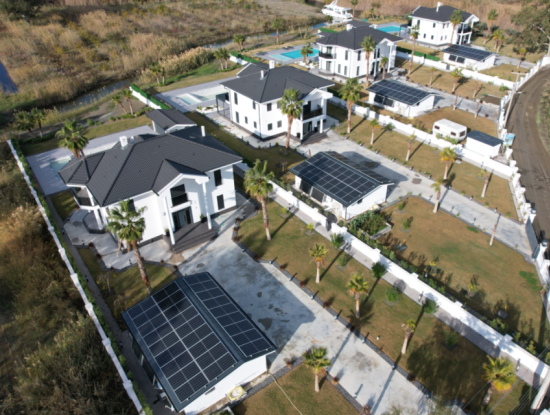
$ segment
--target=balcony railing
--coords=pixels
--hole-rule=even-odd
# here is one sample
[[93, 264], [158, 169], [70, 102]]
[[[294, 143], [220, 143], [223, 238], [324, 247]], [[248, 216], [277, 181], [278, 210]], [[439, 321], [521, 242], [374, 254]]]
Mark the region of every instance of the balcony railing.
[[336, 54], [321, 52], [320, 51], [318, 55], [320, 58], [329, 59], [334, 59], [336, 58]]
[[468, 26], [466, 27], [459, 27], [457, 31], [459, 33], [468, 33], [472, 31], [472, 28]]
[[83, 197], [79, 197], [77, 196], [76, 198], [80, 206], [92, 206], [92, 203], [90, 198]]
[[303, 120], [307, 120], [315, 117], [323, 115], [323, 109], [322, 108], [312, 111], [303, 113]]

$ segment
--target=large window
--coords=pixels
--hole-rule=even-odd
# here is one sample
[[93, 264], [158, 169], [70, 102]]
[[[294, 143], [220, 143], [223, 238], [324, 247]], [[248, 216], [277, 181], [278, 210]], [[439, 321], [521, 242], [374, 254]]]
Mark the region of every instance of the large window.
[[278, 121], [277, 124], [277, 128], [281, 128], [282, 126], [282, 121]]
[[267, 105], [267, 111], [271, 111], [272, 109], [272, 104], [270, 103], [268, 104]]
[[224, 203], [224, 199], [223, 194], [218, 196], [217, 195], [217, 199], [218, 209], [219, 211], [224, 209], [225, 207]]
[[253, 103], [253, 109], [256, 109], [256, 105], [255, 101], [251, 102]]
[[234, 92], [234, 104], [237, 105], [238, 105], [238, 96], [236, 92]]
[[268, 131], [271, 131], [273, 128], [273, 124], [271, 123], [267, 125]]
[[237, 111], [235, 114], [237, 124], [238, 123], [240, 122], [239, 116], [239, 114]]
[[350, 51], [346, 50], [345, 53], [345, 60], [348, 60], [348, 52]]
[[222, 185], [222, 177], [221, 170], [217, 170], [215, 171], [214, 172], [215, 186], [217, 187]]
[[171, 193], [172, 205], [174, 207], [188, 202], [188, 198], [184, 184], [182, 184], [171, 189]]

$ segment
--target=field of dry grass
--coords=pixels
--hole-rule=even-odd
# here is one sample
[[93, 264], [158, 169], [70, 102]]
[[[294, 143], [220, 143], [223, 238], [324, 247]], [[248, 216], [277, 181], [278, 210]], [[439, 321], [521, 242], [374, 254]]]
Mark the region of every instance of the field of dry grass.
[[[515, 45], [505, 43], [499, 51], [500, 55], [508, 56], [514, 58], [519, 58], [518, 54], [515, 50]], [[481, 36], [476, 38], [473, 42], [474, 45], [484, 46], [487, 50], [492, 52], [496, 52], [495, 46], [494, 48], [495, 43], [493, 40], [489, 40], [485, 45], [483, 36]], [[534, 63], [541, 59], [545, 55], [546, 51], [538, 52], [533, 53], [526, 53], [525, 60], [529, 62]]]
[[[497, 124], [491, 120], [487, 118], [479, 116], [477, 118], [471, 113], [460, 110], [454, 110], [450, 107], [446, 107], [421, 116], [415, 119], [415, 123], [422, 127], [430, 130], [433, 129], [433, 125], [437, 120], [446, 119], [458, 123], [467, 127], [469, 131], [477, 130], [496, 137], [497, 135]], [[483, 106], [480, 106], [480, 113], [483, 113]]]

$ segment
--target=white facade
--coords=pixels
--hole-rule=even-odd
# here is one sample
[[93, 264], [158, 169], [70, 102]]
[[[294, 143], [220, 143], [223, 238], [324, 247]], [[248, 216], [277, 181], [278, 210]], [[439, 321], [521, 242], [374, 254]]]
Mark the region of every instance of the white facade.
[[414, 105], [409, 105], [393, 100], [393, 104], [391, 106], [387, 105], [383, 105], [375, 101], [376, 94], [370, 91], [369, 96], [369, 103], [376, 106], [380, 107], [393, 112], [402, 116], [412, 118], [419, 116], [433, 109], [435, 102], [435, 95], [430, 95], [425, 98], [421, 101]]
[[481, 155], [489, 157], [494, 157], [498, 156], [502, 144], [500, 144], [493, 146], [487, 144], [474, 139], [470, 137], [467, 137], [465, 147], [467, 149], [475, 152]]
[[466, 138], [467, 131], [467, 127], [464, 126], [446, 119], [442, 119], [435, 122], [433, 126], [433, 135], [441, 134], [441, 136], [445, 137], [449, 136], [451, 138], [458, 139], [462, 140], [462, 139]]
[[[452, 65], [468, 69], [477, 71], [484, 70], [492, 68], [495, 64], [496, 54], [493, 54], [483, 61], [478, 61], [470, 59], [458, 57], [458, 58], [454, 55], [447, 53], [443, 53], [443, 61]], [[452, 55], [455, 58], [451, 58]]]

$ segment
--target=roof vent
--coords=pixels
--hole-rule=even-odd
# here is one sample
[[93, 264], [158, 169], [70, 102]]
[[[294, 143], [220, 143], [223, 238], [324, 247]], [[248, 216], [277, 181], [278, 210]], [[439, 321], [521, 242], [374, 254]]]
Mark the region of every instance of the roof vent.
[[440, 2], [437, 3], [436, 12], [440, 11], [439, 10], [440, 6], [444, 5]]
[[346, 26], [346, 30], [348, 31], [352, 29], [353, 28], [352, 24], [348, 23]]
[[265, 73], [262, 69], [261, 74], [260, 80], [261, 79], [263, 79], [265, 75]]
[[205, 126], [201, 126], [201, 133], [204, 138], [206, 134], [205, 131]]
[[134, 142], [135, 137], [133, 136], [131, 136], [130, 141], [131, 144], [135, 143]]
[[275, 62], [274, 60], [270, 60], [269, 63], [269, 69], [274, 69], [275, 67]]
[[121, 148], [123, 148], [127, 147], [128, 143], [128, 138], [125, 136], [121, 136], [120, 138]]

